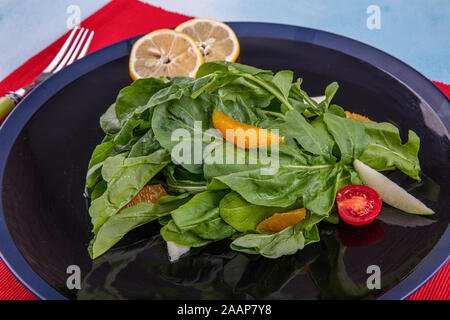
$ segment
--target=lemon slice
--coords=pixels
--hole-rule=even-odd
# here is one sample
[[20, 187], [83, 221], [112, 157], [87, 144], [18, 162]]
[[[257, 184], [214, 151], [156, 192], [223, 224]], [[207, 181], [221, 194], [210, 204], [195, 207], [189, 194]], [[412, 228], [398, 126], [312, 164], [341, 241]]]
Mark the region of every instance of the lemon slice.
[[206, 62], [222, 60], [233, 62], [237, 60], [240, 52], [240, 47], [238, 39], [235, 33], [229, 26], [222, 22], [207, 18], [196, 18], [187, 21], [177, 26], [175, 30], [186, 34], [194, 39], [203, 55], [204, 61]]
[[130, 54], [129, 65], [129, 71], [130, 75], [133, 80], [145, 78], [164, 76], [179, 76], [194, 77], [198, 69], [203, 62], [202, 54], [193, 39], [187, 35], [180, 32], [169, 29], [161, 29], [152, 32], [138, 39], [133, 46]]

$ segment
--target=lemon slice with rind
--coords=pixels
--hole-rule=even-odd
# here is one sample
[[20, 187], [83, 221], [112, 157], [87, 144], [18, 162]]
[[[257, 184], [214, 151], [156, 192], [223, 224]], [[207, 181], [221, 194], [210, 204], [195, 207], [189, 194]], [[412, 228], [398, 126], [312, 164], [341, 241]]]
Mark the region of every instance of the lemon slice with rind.
[[202, 54], [194, 41], [190, 36], [174, 30], [168, 29], [160, 29], [145, 35], [137, 40], [133, 46], [130, 54], [129, 65], [129, 71], [130, 75], [133, 80], [144, 78], [167, 76], [173, 77], [177, 76], [194, 77], [198, 69], [203, 62]]
[[202, 53], [204, 61], [206, 62], [222, 60], [232, 62], [236, 61], [239, 56], [240, 51], [240, 47], [238, 39], [231, 27], [222, 22], [207, 18], [194, 18], [183, 23], [176, 27], [176, 31], [182, 32], [190, 36], [196, 42], [198, 47]]

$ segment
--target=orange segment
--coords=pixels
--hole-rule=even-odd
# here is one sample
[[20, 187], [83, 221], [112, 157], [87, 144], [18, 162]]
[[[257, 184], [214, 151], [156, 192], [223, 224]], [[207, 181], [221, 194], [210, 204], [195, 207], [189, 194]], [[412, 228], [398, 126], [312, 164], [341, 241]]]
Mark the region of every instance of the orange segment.
[[257, 227], [256, 230], [260, 231], [264, 231], [279, 232], [290, 226], [294, 225], [298, 223], [304, 219], [306, 215], [306, 208], [301, 208], [297, 209], [288, 212], [282, 213], [276, 213], [270, 217], [260, 222]]
[[348, 111], [345, 111], [346, 117], [349, 118], [360, 120], [362, 120], [370, 122], [371, 120], [369, 118], [356, 113], [352, 113]]
[[139, 203], [144, 202], [150, 202], [156, 204], [158, 200], [162, 197], [167, 195], [167, 193], [161, 184], [155, 184], [157, 185], [152, 185], [146, 186], [139, 191], [133, 198], [133, 199], [124, 206], [120, 211], [133, 206]]
[[217, 110], [214, 110], [212, 119], [213, 125], [222, 135], [228, 142], [234, 143], [237, 147], [245, 149], [254, 148], [264, 146], [273, 145], [282, 142], [284, 138], [265, 129], [253, 126], [237, 121], [221, 112]]
[[186, 34], [169, 29], [160, 29], [145, 35], [136, 41], [131, 50], [129, 62], [129, 72], [132, 79], [166, 76], [177, 76], [194, 77], [198, 69], [203, 62], [203, 56], [193, 39]]
[[221, 60], [233, 62], [237, 60], [240, 52], [240, 47], [239, 42], [235, 33], [229, 26], [222, 22], [207, 18], [196, 18], [187, 21], [177, 26], [175, 30], [186, 34], [193, 38], [203, 55], [204, 61], [207, 62]]

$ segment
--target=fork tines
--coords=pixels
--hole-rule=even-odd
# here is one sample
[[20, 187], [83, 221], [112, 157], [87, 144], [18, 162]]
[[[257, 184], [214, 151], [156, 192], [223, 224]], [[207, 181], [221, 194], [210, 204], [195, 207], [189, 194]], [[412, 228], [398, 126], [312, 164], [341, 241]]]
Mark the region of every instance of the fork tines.
[[[44, 71], [44, 73], [55, 73], [59, 71], [64, 67], [69, 65], [73, 62], [85, 56], [94, 35], [94, 31], [89, 31], [88, 29], [84, 28], [75, 27], [69, 35], [62, 47], [55, 57], [47, 67]], [[72, 42], [72, 40], [75, 36], [75, 38]]]

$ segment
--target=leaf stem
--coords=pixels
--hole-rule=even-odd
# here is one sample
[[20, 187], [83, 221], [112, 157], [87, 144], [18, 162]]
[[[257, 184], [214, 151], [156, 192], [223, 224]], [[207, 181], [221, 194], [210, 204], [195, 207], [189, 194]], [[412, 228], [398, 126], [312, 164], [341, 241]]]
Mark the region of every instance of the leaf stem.
[[207, 186], [186, 186], [174, 185], [167, 183], [168, 186], [172, 188], [178, 189], [193, 190], [206, 190], [207, 188]]
[[268, 91], [270, 92], [276, 97], [290, 110], [294, 110], [294, 109], [290, 103], [282, 96], [279, 93], [274, 90], [263, 81], [262, 81], [255, 77], [251, 75], [243, 74], [241, 74], [241, 76], [248, 79], [253, 81], [257, 83]]
[[271, 115], [272, 115], [279, 118], [285, 119], [285, 116], [282, 114], [277, 112], [262, 110], [260, 111], [266, 114]]

